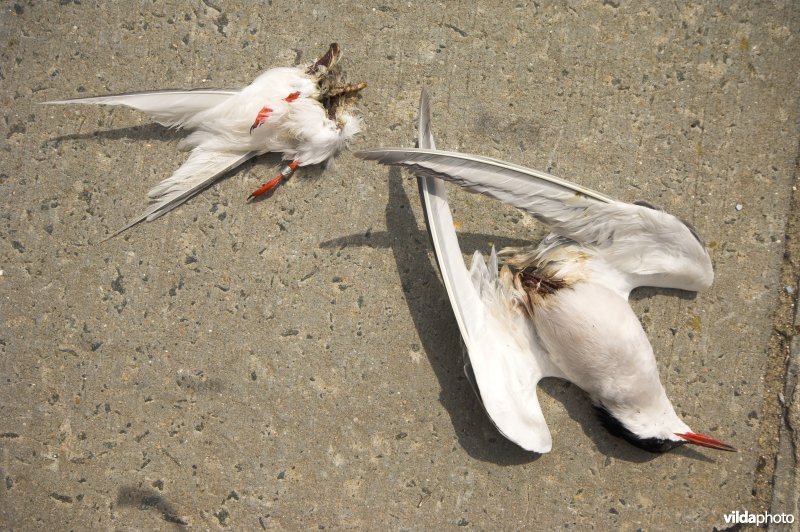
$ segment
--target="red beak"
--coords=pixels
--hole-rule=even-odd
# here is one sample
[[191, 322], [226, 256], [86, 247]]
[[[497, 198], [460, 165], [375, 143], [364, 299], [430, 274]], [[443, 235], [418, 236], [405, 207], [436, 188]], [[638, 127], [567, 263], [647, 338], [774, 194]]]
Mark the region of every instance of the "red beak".
[[736, 452], [735, 448], [720, 441], [707, 436], [702, 435], [691, 432], [681, 434], [677, 433], [674, 434], [690, 443], [710, 448], [726, 451]]

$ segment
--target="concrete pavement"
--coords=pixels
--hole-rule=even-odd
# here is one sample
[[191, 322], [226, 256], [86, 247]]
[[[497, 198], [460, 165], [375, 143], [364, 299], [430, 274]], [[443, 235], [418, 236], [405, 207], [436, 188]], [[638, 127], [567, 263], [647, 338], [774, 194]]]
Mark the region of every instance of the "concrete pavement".
[[[528, 2], [469, 4], [250, 2], [25, 3], [2, 2], [0, 51], [2, 240], [0, 244], [0, 524], [6, 529], [327, 528], [438, 529], [725, 529], [725, 513], [787, 511], [798, 517], [794, 423], [800, 402], [784, 377], [798, 356], [793, 304], [797, 294], [796, 209], [800, 8], [794, 3], [711, 2], [693, 6], [588, 1], [559, 6]], [[431, 256], [413, 178], [343, 155], [327, 170], [305, 169], [266, 200], [246, 204], [247, 194], [276, 173], [277, 158], [267, 156], [245, 166], [172, 213], [100, 245], [96, 242], [145, 209], [146, 191], [185, 160], [176, 147], [183, 133], [162, 129], [137, 112], [108, 108], [39, 106], [45, 100], [159, 88], [244, 86], [267, 67], [309, 62], [333, 40], [342, 44], [347, 79], [370, 83], [359, 102], [365, 126], [354, 148], [413, 144], [418, 90], [429, 86], [438, 145], [539, 168], [627, 201], [645, 199], [692, 223], [709, 243], [717, 277], [712, 289], [697, 295], [643, 288], [631, 298], [658, 356], [663, 381], [678, 412], [692, 427], [737, 446], [738, 454], [685, 448], [662, 456], [649, 455], [605, 433], [580, 389], [557, 380], [546, 381], [539, 396], [555, 442], [552, 453], [538, 457], [523, 452], [495, 433], [461, 373], [459, 335]], [[451, 188], [451, 201], [465, 251], [533, 240], [544, 232], [539, 224], [511, 208]]]

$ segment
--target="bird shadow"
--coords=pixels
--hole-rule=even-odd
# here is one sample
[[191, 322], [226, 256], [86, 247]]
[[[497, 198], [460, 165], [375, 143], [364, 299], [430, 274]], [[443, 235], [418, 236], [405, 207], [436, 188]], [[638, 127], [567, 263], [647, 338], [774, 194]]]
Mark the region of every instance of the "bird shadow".
[[[389, 195], [385, 212], [387, 232], [366, 232], [332, 239], [321, 243], [320, 248], [341, 248], [355, 246], [392, 249], [405, 300], [424, 351], [440, 385], [439, 401], [448, 413], [460, 445], [474, 458], [503, 465], [515, 465], [532, 462], [541, 455], [523, 450], [500, 435], [484, 412], [463, 371], [460, 334], [445, 290], [429, 257], [428, 232], [419, 229], [409, 199], [404, 190], [400, 170], [392, 167], [389, 171]], [[521, 240], [496, 238], [490, 235], [474, 234], [463, 235], [459, 238], [465, 247], [483, 247], [488, 240], [494, 240], [498, 246], [519, 245]]]
[[[473, 458], [502, 465], [519, 465], [537, 460], [541, 455], [523, 450], [500, 434], [484, 411], [464, 374], [459, 330], [445, 289], [429, 256], [429, 237], [427, 231], [419, 229], [409, 198], [404, 189], [400, 169], [390, 168], [388, 178], [388, 199], [385, 213], [387, 231], [362, 233], [336, 238], [320, 243], [321, 248], [342, 248], [352, 246], [392, 249], [406, 303], [423, 348], [440, 385], [439, 401], [448, 413], [460, 444]], [[584, 393], [569, 382], [557, 379], [545, 379], [540, 384], [540, 389], [565, 407], [570, 417], [578, 423], [600, 452], [616, 459], [640, 463], [655, 459], [657, 455], [639, 449], [609, 434], [601, 425]], [[458, 234], [462, 249], [484, 249], [490, 240], [498, 247], [530, 245], [529, 241], [476, 233]], [[704, 455], [680, 447], [677, 451], [697, 459], [708, 460]]]
[[688, 301], [695, 300], [697, 297], [697, 292], [693, 292], [679, 289], [671, 288], [645, 287], [637, 287], [629, 294], [629, 299], [636, 301], [647, 299], [649, 299], [655, 296], [661, 296], [676, 297], [680, 299]]
[[72, 133], [51, 138], [46, 141], [58, 145], [64, 142], [90, 139], [117, 140], [127, 139], [132, 140], [151, 140], [156, 138], [166, 140], [178, 139], [186, 135], [175, 128], [167, 128], [155, 123], [148, 123], [148, 124], [105, 130], [99, 130], [83, 133]]

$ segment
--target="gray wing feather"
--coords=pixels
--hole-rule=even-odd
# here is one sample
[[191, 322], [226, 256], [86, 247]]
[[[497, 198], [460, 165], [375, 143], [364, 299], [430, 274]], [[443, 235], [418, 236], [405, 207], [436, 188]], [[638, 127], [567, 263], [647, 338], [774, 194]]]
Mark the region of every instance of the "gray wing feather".
[[[418, 182], [428, 230], [434, 249], [436, 259], [463, 338], [469, 344], [468, 331], [464, 321], [465, 305], [475, 304], [474, 297], [467, 301], [463, 301], [473, 291], [469, 274], [465, 266], [449, 206], [445, 182], [431, 177], [418, 176]], [[435, 143], [431, 129], [430, 110], [427, 92], [423, 90], [420, 97], [418, 142], [421, 148], [435, 149]]]
[[[107, 240], [119, 234], [143, 221], [152, 221], [172, 210], [213, 184], [217, 180], [225, 174], [258, 154], [258, 152], [251, 152], [244, 154], [226, 154], [215, 152], [210, 152], [197, 148], [191, 152], [189, 159], [168, 178], [158, 185], [161, 189], [160, 194], [146, 211], [123, 227], [101, 241]], [[162, 186], [169, 181], [169, 187]]]
[[653, 286], [691, 290], [707, 288], [714, 278], [710, 258], [705, 247], [690, 227], [670, 214], [642, 206], [617, 201], [600, 193], [546, 173], [481, 156], [425, 149], [386, 148], [357, 152], [355, 156], [385, 164], [405, 167], [417, 174], [451, 181], [471, 191], [487, 195], [526, 211], [539, 220], [550, 225], [555, 234], [569, 238], [582, 245], [591, 246], [626, 277], [623, 294], [637, 286]]

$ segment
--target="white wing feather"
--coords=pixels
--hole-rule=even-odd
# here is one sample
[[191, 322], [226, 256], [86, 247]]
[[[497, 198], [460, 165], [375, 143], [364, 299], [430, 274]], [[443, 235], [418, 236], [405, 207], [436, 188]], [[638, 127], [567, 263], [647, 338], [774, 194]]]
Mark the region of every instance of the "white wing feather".
[[170, 90], [150, 91], [95, 97], [73, 99], [44, 102], [46, 104], [79, 104], [122, 105], [147, 113], [159, 124], [169, 127], [179, 127], [198, 113], [216, 106], [237, 94], [239, 90], [217, 90], [200, 89], [196, 90]]
[[[552, 440], [541, 410], [536, 393], [536, 385], [542, 377], [557, 374], [549, 366], [536, 342], [535, 335], [523, 315], [515, 308], [509, 306], [511, 299], [500, 296], [501, 288], [497, 273], [497, 258], [493, 249], [488, 268], [480, 253], [476, 251], [470, 272], [465, 266], [450, 211], [444, 182], [431, 177], [419, 177], [420, 191], [429, 231], [441, 273], [465, 346], [476, 381], [481, 401], [494, 424], [505, 437], [527, 450], [543, 453], [550, 452]], [[424, 90], [420, 99], [419, 122], [419, 144], [421, 148], [435, 148], [430, 126], [430, 113], [427, 95]]]

